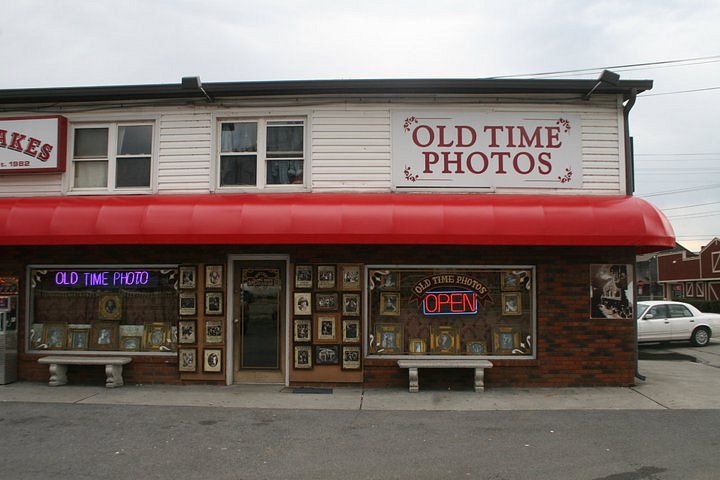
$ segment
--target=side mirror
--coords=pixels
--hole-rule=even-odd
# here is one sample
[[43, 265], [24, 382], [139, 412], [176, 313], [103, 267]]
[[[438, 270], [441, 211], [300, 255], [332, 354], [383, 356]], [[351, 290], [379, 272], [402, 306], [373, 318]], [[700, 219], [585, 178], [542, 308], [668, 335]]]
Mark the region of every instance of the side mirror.
[[646, 314], [648, 315], [645, 315], [643, 319], [648, 320], [654, 318], [654, 315], [650, 313]]

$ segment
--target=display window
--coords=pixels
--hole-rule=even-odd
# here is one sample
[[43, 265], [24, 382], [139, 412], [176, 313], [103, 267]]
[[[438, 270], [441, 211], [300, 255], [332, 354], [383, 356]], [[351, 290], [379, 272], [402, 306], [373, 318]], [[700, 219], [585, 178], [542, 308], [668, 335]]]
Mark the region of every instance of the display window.
[[27, 334], [27, 350], [32, 351], [89, 351], [174, 353], [177, 347], [177, 326], [180, 312], [178, 306], [178, 269], [173, 267], [151, 266], [130, 267], [126, 266], [87, 267], [72, 266], [68, 267], [34, 267], [30, 269], [30, 319]]
[[423, 355], [490, 357], [503, 356], [535, 357], [535, 268], [528, 266], [473, 267], [407, 266], [368, 266], [367, 270], [368, 288], [368, 313], [367, 332], [369, 357]]

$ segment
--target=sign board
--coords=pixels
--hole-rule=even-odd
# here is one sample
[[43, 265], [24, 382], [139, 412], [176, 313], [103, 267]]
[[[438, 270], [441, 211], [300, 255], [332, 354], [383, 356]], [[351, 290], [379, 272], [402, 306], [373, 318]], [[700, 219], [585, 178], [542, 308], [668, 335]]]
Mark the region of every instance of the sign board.
[[0, 174], [39, 173], [65, 172], [67, 142], [67, 118], [60, 116], [0, 118]]
[[559, 113], [457, 111], [453, 112], [411, 111], [394, 111], [392, 116], [393, 182], [395, 189], [416, 188], [491, 188], [499, 187], [522, 188], [582, 188], [582, 164], [581, 119], [579, 115]]

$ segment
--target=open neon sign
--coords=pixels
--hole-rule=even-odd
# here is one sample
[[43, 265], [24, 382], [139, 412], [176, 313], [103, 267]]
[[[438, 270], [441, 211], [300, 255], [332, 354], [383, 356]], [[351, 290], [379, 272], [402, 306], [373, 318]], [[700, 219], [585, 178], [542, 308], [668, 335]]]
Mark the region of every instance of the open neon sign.
[[478, 313], [479, 303], [477, 292], [469, 290], [457, 290], [455, 291], [430, 291], [425, 293], [422, 300], [423, 312], [426, 315], [466, 315]]

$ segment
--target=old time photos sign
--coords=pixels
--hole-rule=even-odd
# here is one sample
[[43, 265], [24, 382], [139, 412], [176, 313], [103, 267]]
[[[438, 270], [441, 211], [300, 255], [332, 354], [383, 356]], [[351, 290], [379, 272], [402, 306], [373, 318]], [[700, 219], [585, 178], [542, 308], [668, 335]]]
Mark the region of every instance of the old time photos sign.
[[432, 112], [397, 111], [392, 114], [393, 180], [394, 188], [483, 188], [506, 187], [541, 188], [582, 188], [581, 119], [579, 115], [541, 112], [484, 112], [478, 111]]

